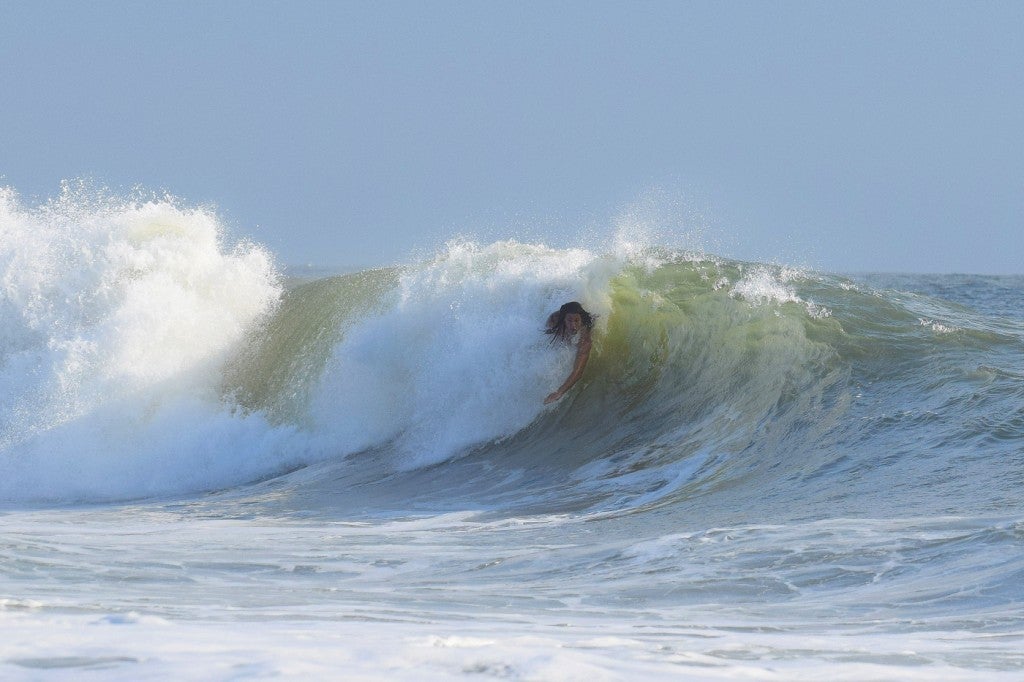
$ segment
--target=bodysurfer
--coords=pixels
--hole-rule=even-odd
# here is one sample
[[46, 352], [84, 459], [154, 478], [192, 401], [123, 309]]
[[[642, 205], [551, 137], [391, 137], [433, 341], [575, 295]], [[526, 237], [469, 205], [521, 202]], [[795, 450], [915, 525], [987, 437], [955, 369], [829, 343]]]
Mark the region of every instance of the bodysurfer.
[[544, 400], [544, 404], [548, 404], [558, 400], [580, 379], [589, 358], [592, 343], [591, 334], [594, 317], [584, 309], [580, 303], [574, 301], [566, 303], [548, 317], [545, 333], [552, 335], [552, 344], [557, 340], [570, 345], [574, 337], [578, 334], [577, 349], [572, 371], [570, 375], [556, 391], [552, 393]]

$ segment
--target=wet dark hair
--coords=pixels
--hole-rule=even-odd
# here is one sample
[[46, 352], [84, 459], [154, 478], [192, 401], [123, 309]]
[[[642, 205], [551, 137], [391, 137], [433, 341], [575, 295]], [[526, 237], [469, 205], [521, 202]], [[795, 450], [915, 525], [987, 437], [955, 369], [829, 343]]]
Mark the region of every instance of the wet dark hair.
[[580, 302], [572, 301], [562, 305], [558, 311], [549, 316], [548, 323], [545, 333], [552, 336], [552, 344], [556, 340], [560, 340], [568, 342], [572, 339], [566, 324], [566, 316], [570, 314], [580, 314], [582, 321], [582, 325], [587, 329], [592, 329], [596, 315], [592, 315], [584, 309]]

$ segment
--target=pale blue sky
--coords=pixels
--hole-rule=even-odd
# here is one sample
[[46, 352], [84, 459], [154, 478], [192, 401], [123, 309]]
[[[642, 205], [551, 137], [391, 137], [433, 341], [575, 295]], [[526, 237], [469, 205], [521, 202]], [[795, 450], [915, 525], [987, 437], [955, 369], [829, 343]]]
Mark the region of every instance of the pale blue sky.
[[139, 185], [219, 208], [237, 236], [252, 236], [289, 264], [374, 265], [404, 260], [457, 234], [542, 239], [555, 246], [600, 240], [620, 214], [642, 197], [656, 196], [672, 230], [686, 231], [697, 214], [713, 250], [735, 257], [779, 260], [831, 270], [1024, 273], [1024, 3], [464, 2], [49, 2], [0, 0], [0, 175], [28, 201], [57, 193], [61, 179], [87, 177], [117, 189]]

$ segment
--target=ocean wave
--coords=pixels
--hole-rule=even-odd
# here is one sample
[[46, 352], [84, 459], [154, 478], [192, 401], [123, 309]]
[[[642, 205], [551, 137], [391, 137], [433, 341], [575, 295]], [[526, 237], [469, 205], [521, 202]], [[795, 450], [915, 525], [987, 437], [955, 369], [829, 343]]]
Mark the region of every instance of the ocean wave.
[[[1021, 348], [1014, 322], [965, 305], [825, 274], [646, 244], [617, 245], [608, 252], [508, 241], [485, 244], [456, 239], [423, 262], [312, 279], [287, 280], [264, 249], [248, 242], [229, 243], [215, 212], [184, 207], [171, 198], [84, 200], [70, 190], [57, 201], [29, 208], [10, 192], [0, 195], [0, 265], [3, 275], [0, 348], [0, 499], [8, 501], [112, 500], [198, 493], [262, 481], [320, 462], [308, 473], [283, 478], [309, 503], [343, 505], [352, 487], [387, 479], [407, 498], [438, 506], [456, 500], [493, 505], [631, 513], [668, 504], [739, 504], [754, 494], [781, 510], [794, 490], [857, 507], [885, 492], [884, 477], [900, 472], [900, 454], [921, 418], [934, 421], [977, 408], [976, 425], [1022, 396], [1008, 356]], [[597, 316], [592, 357], [583, 380], [558, 404], [544, 407], [543, 399], [567, 375], [574, 353], [540, 332], [547, 315], [566, 300], [577, 300]], [[950, 425], [930, 430], [932, 454], [949, 466], [965, 443], [985, 438], [984, 430]], [[915, 469], [924, 488], [936, 482]], [[931, 497], [938, 501], [945, 484], [935, 484]]]

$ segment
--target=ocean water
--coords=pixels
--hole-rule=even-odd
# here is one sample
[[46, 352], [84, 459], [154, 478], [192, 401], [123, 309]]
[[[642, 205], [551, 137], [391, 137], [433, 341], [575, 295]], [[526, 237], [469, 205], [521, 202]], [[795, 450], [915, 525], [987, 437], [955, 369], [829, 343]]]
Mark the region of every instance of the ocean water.
[[[310, 276], [287, 272], [262, 246], [229, 240], [215, 214], [171, 200], [90, 198], [71, 191], [43, 205], [29, 205], [10, 190], [0, 190], [0, 674], [3, 680], [483, 679], [566, 680], [1020, 680], [1024, 671], [1024, 277], [882, 275], [842, 276], [627, 240], [567, 249], [537, 243], [452, 241], [422, 261], [368, 271]], [[551, 345], [540, 329], [549, 311], [577, 299], [598, 316], [591, 361], [581, 382], [557, 405], [541, 403], [570, 371], [573, 349]]]

